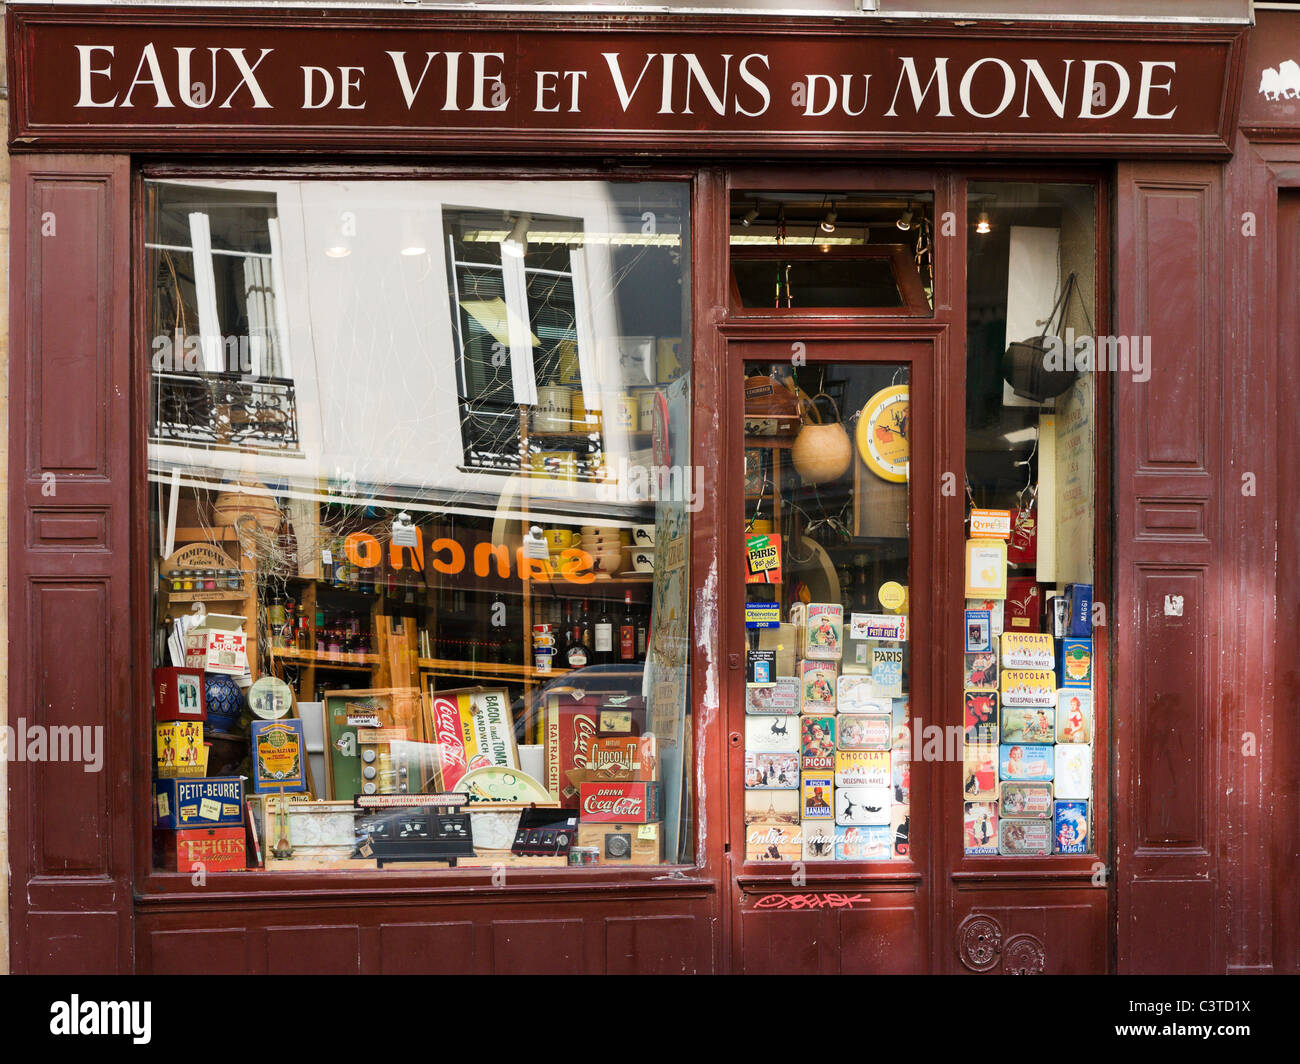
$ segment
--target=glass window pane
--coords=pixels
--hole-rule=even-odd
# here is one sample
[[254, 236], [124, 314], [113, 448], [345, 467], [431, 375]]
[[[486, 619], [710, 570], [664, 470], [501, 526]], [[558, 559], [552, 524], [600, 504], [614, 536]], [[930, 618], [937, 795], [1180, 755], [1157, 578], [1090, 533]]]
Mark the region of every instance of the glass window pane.
[[908, 367], [892, 364], [811, 363], [805, 367], [751, 362], [745, 377], [745, 629], [747, 645], [743, 804], [747, 862], [908, 860], [910, 852], [910, 687], [912, 655], [908, 629], [910, 412]]
[[734, 309], [771, 309], [792, 312], [843, 309], [869, 309], [884, 313], [930, 315], [933, 305], [933, 195], [928, 192], [887, 193], [736, 191], [731, 195], [730, 240], [732, 301]]
[[689, 190], [684, 184], [583, 182], [201, 181], [147, 183], [153, 370], [149, 462], [155, 601], [156, 868], [177, 871], [207, 853], [207, 867], [297, 868], [486, 867], [505, 858], [540, 867], [692, 863], [687, 542], [700, 487], [690, 463]]
[[1092, 618], [1094, 571], [1096, 403], [1095, 341], [1096, 205], [1092, 186], [1037, 183], [987, 182], [968, 186], [967, 599], [964, 619], [966, 760], [963, 781], [966, 855], [1094, 854], [1093, 820], [1096, 735]]

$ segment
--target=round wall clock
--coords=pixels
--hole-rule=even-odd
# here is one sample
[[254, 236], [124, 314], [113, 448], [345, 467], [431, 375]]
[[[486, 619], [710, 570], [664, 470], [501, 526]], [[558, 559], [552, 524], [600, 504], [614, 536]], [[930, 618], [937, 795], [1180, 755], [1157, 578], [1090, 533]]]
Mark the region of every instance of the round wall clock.
[[856, 442], [860, 457], [872, 472], [886, 481], [901, 483], [906, 480], [910, 454], [909, 431], [910, 404], [908, 385], [897, 385], [883, 389], [872, 396], [860, 412], [856, 432]]

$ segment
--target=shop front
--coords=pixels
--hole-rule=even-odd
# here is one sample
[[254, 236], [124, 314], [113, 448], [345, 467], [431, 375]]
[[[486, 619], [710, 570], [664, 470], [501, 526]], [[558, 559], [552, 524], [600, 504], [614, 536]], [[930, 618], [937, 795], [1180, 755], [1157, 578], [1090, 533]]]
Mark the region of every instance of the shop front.
[[[1293, 710], [1282, 706], [1283, 647], [1260, 620], [1290, 573], [1256, 568], [1290, 490], [1280, 418], [1232, 367], [1235, 277], [1257, 247], [1229, 241], [1262, 185], [1245, 175], [1236, 115], [1249, 31], [1244, 21], [1074, 23], [377, 11], [16, 6], [8, 10], [13, 160], [10, 726], [102, 738], [102, 766], [36, 755], [10, 764], [13, 968], [31, 972], [897, 973], [1295, 970]], [[1232, 444], [1252, 424], [1259, 459]]]

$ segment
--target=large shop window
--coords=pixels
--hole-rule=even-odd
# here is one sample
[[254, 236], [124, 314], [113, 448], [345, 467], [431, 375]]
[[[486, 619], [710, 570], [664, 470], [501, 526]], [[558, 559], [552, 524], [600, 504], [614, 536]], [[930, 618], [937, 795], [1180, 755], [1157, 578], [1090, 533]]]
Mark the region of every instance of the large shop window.
[[1093, 186], [1035, 183], [972, 183], [968, 188], [967, 519], [964, 632], [964, 852], [968, 857], [1096, 854], [1094, 783], [1107, 761], [1099, 739], [1095, 677], [1105, 673], [1094, 660], [1096, 481], [1097, 370], [1109, 369], [1114, 346], [1096, 335], [1096, 196]]
[[155, 869], [175, 871], [612, 866], [693, 862], [688, 651], [689, 531], [700, 498], [690, 462], [689, 187], [668, 182], [147, 181], [147, 311], [152, 363], [148, 461], [154, 618], [151, 747]]

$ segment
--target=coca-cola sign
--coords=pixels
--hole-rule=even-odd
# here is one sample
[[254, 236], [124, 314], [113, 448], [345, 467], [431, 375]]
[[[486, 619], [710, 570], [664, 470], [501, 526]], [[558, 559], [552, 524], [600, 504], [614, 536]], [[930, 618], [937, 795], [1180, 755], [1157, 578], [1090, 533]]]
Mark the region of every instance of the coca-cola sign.
[[581, 818], [584, 823], [646, 823], [656, 821], [659, 817], [659, 792], [657, 783], [631, 782], [603, 782], [599, 783], [583, 783], [580, 787], [580, 802]]

